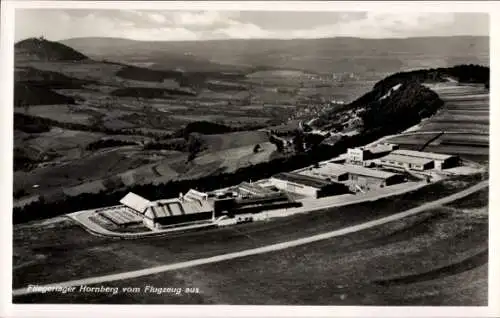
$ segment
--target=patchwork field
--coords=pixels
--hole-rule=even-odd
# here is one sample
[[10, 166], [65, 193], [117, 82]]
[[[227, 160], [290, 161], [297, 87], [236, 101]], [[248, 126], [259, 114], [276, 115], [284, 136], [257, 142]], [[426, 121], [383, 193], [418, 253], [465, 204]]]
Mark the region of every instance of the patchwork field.
[[[173, 179], [186, 179], [197, 178], [213, 174], [228, 172], [233, 172], [240, 168], [259, 163], [268, 161], [272, 155], [276, 153], [276, 148], [272, 143], [268, 142], [268, 138], [265, 132], [257, 131], [252, 132], [239, 132], [217, 135], [206, 135], [202, 136], [207, 148], [202, 152], [191, 162], [187, 162], [187, 154], [183, 156], [164, 160], [159, 163], [154, 165], [151, 169], [142, 169], [136, 171], [135, 177], [143, 179], [140, 175], [144, 172], [144, 176], [152, 176], [151, 170], [157, 174], [152, 180], [156, 182], [162, 182]], [[258, 144], [260, 148], [258, 152], [254, 152], [254, 147]]]
[[39, 167], [28, 172], [22, 171], [16, 171], [14, 174], [14, 190], [23, 189], [29, 194], [43, 194], [45, 190], [56, 189], [62, 189], [95, 180], [113, 176], [120, 173], [161, 159], [141, 152], [141, 147], [135, 146], [128, 147], [112, 148], [84, 155], [77, 159], [54, 166]]
[[[354, 99], [365, 91], [377, 78], [341, 78], [341, 74], [320, 75], [307, 72], [286, 69], [245, 74], [224, 78], [224, 73], [213, 72], [205, 74], [135, 68], [122, 64], [88, 59], [75, 62], [30, 60], [29, 56], [16, 60], [16, 82], [41, 88], [29, 101], [21, 99], [13, 111], [18, 116], [13, 145], [17, 149], [14, 185], [16, 205], [44, 195], [50, 195], [55, 192], [73, 195], [84, 192], [95, 192], [106, 188], [106, 179], [113, 178], [126, 185], [204, 176], [208, 174], [233, 171], [241, 167], [269, 160], [275, 151], [264, 132], [252, 131], [223, 135], [205, 136], [206, 149], [191, 163], [186, 162], [186, 152], [167, 153], [160, 151], [144, 152], [141, 146], [155, 138], [163, 139], [195, 121], [210, 121], [237, 129], [251, 130], [281, 124], [291, 118], [303, 118], [332, 100]], [[75, 100], [68, 105], [61, 99], [59, 104], [37, 105], [42, 90], [51, 91]], [[93, 143], [104, 142], [105, 138], [130, 144], [112, 145], [111, 149], [86, 149]], [[258, 153], [253, 153], [253, 148], [257, 143], [262, 147]], [[184, 89], [191, 89], [193, 93], [186, 94]], [[337, 80], [332, 81], [332, 76], [338, 76]]]
[[388, 139], [389, 142], [393, 142], [410, 149], [452, 154], [457, 154], [466, 159], [476, 160], [482, 162], [489, 162], [489, 92], [482, 87], [467, 85], [439, 84], [437, 85], [427, 85], [432, 89], [446, 102], [443, 107], [434, 117], [423, 121], [419, 128], [405, 134]]

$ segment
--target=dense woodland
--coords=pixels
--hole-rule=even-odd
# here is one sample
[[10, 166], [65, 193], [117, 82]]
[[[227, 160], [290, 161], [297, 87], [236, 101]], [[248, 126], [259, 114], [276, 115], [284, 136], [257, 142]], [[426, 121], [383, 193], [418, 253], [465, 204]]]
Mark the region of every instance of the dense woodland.
[[171, 96], [195, 96], [196, 94], [195, 92], [185, 89], [167, 89], [163, 88], [141, 87], [127, 87], [117, 89], [111, 92], [111, 96], [122, 97], [126, 97], [149, 98], [153, 99], [156, 98], [168, 98]]
[[[23, 207], [14, 209], [14, 223], [26, 222], [31, 220], [51, 217], [74, 211], [94, 208], [116, 204], [126, 193], [132, 191], [151, 200], [177, 196], [179, 192], [185, 192], [191, 188], [206, 191], [237, 184], [243, 181], [256, 180], [269, 177], [277, 173], [296, 169], [316, 163], [344, 153], [347, 148], [363, 145], [376, 140], [386, 135], [396, 133], [418, 123], [421, 119], [432, 115], [443, 103], [436, 94], [419, 83], [429, 78], [434, 78], [432, 74], [443, 72], [434, 70], [419, 71], [395, 74], [377, 83], [372, 91], [343, 107], [350, 109], [362, 106], [367, 110], [361, 114], [364, 124], [362, 134], [341, 137], [333, 146], [311, 142], [314, 146], [308, 151], [301, 150], [298, 142], [296, 148], [302, 151], [289, 157], [280, 157], [270, 161], [239, 169], [233, 173], [225, 173], [209, 176], [194, 180], [173, 181], [157, 185], [138, 185], [125, 188], [113, 192], [103, 191], [96, 194], [83, 194], [54, 201], [43, 197], [38, 201]], [[453, 74], [460, 79], [467, 79], [473, 82], [486, 84], [490, 77], [485, 77], [485, 68], [480, 66], [459, 66], [449, 69], [443, 74], [449, 76]], [[195, 155], [200, 149], [196, 137], [188, 138], [188, 151]], [[399, 89], [387, 98], [379, 100], [390, 88], [399, 83], [403, 84]], [[191, 127], [187, 132], [202, 130]], [[30, 126], [25, 123], [24, 129]], [[298, 141], [303, 137], [296, 136]], [[276, 144], [280, 144], [276, 138]]]
[[43, 105], [66, 104], [75, 104], [75, 99], [69, 96], [62, 95], [44, 87], [35, 86], [30, 84], [24, 83], [15, 83], [14, 90], [14, 107], [24, 107], [34, 105]]
[[137, 143], [136, 142], [120, 140], [112, 139], [103, 139], [91, 143], [86, 146], [86, 150], [96, 150], [106, 148], [122, 146], [133, 145], [137, 145]]
[[74, 130], [98, 132], [111, 135], [141, 135], [151, 137], [166, 138], [170, 138], [172, 134], [163, 133], [163, 134], [151, 132], [145, 132], [139, 129], [112, 129], [104, 127], [101, 125], [89, 125], [66, 122], [62, 122], [47, 118], [18, 113], [14, 113], [14, 129], [28, 133], [40, 133], [50, 131], [51, 127], [58, 127], [66, 129]]
[[16, 70], [14, 73], [15, 79], [15, 83], [24, 84], [31, 86], [41, 87], [52, 90], [53, 89], [60, 89], [64, 88], [69, 89], [76, 89], [81, 88], [85, 85], [96, 83], [95, 81], [85, 80], [70, 77], [60, 73], [46, 70], [41, 70], [31, 67], [16, 68]]
[[154, 70], [133, 66], [126, 66], [118, 71], [116, 74], [119, 77], [126, 79], [146, 81], [155, 82], [162, 82], [166, 79], [178, 79], [182, 77], [183, 73], [178, 71], [164, 71]]
[[387, 98], [370, 102], [366, 107], [365, 111], [360, 114], [363, 121], [363, 131], [384, 130], [388, 127], [394, 132], [400, 131], [419, 123], [421, 119], [432, 116], [443, 104], [436, 93], [425, 87], [415, 82], [410, 82], [404, 84]]

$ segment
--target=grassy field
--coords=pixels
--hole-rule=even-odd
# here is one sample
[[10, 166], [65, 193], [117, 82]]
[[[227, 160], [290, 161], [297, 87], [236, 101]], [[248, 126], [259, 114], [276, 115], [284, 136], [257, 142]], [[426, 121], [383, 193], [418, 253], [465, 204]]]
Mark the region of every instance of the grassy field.
[[74, 123], [79, 124], [88, 125], [93, 116], [89, 111], [83, 111], [76, 106], [64, 105], [40, 105], [42, 106], [30, 107], [29, 109], [19, 108], [14, 108], [14, 112], [24, 114], [46, 118], [56, 120], [60, 122], [67, 123]]
[[83, 149], [89, 144], [102, 138], [104, 134], [98, 133], [77, 131], [73, 130], [63, 129], [55, 127], [50, 130], [51, 131], [33, 135], [29, 135], [29, 137], [22, 141], [17, 142], [24, 144], [25, 147], [31, 149], [41, 155], [49, 153], [54, 153], [60, 156], [62, 160], [70, 160], [79, 158]]
[[262, 131], [252, 131], [248, 132], [237, 132], [225, 134], [211, 135], [206, 135], [202, 137], [204, 142], [207, 144], [209, 151], [217, 151], [235, 148], [263, 143], [268, 141], [269, 139], [266, 132]]
[[[120, 293], [116, 295], [82, 294], [51, 294], [16, 297], [14, 302], [139, 303], [179, 304], [186, 303], [197, 304], [336, 305], [484, 305], [487, 298], [487, 217], [477, 218], [461, 211], [444, 207], [431, 210], [422, 214], [369, 230], [268, 254], [254, 256], [122, 281], [112, 282], [106, 285], [121, 287], [129, 286], [142, 287], [149, 285], [160, 287], [198, 287], [202, 293], [191, 295], [168, 295]], [[331, 230], [405, 209], [442, 193], [436, 190], [422, 189], [394, 200], [381, 200], [368, 204], [291, 217], [266, 223], [242, 225], [225, 229], [216, 229], [164, 239], [150, 239], [116, 242], [100, 238], [79, 237], [77, 242], [72, 237], [80, 231], [71, 227], [61, 229], [59, 248], [43, 248], [56, 239], [41, 231], [36, 242], [26, 243], [22, 236], [33, 235], [30, 227], [19, 230], [15, 242], [22, 242], [24, 250], [15, 246], [19, 261], [24, 254], [39, 255], [37, 259], [14, 272], [14, 286], [23, 286], [35, 280], [39, 283], [152, 266], [254, 247]], [[64, 269], [49, 272], [41, 270], [47, 266]], [[89, 266], [89, 258], [100, 266]], [[78, 249], [71, 249], [72, 244], [80, 244]], [[445, 192], [454, 190], [445, 186]]]
[[447, 205], [448, 206], [459, 209], [469, 209], [488, 208], [489, 196], [489, 188], [487, 188], [482, 190], [461, 199], [453, 202]]
[[[130, 146], [117, 149], [107, 149], [92, 153], [55, 167], [48, 166], [34, 169], [28, 172], [18, 171], [14, 172], [14, 189], [25, 189], [30, 194], [42, 193], [46, 190], [58, 188], [62, 189], [102, 178], [109, 177], [128, 170], [133, 169], [145, 164], [150, 163], [150, 158], [140, 155], [141, 148], [136, 146]], [[36, 189], [32, 187], [38, 185]]]
[[[465, 188], [479, 180], [477, 176], [458, 181], [448, 181], [435, 184], [419, 190], [389, 199], [384, 199], [348, 207], [327, 209], [312, 213], [282, 218], [266, 222], [259, 222], [231, 227], [181, 234], [165, 238], [152, 238], [124, 241], [95, 237], [86, 233], [76, 225], [67, 225], [57, 228], [57, 233], [51, 228], [36, 224], [16, 226], [14, 232], [14, 251], [22, 259], [41, 254], [39, 261], [27, 264], [14, 272], [14, 284], [15, 288], [34, 282], [43, 283], [136, 269], [155, 265], [205, 257], [303, 237], [341, 228], [408, 209], [450, 194]], [[14, 260], [14, 267], [24, 263]], [[48, 272], [47, 268], [55, 269]]]

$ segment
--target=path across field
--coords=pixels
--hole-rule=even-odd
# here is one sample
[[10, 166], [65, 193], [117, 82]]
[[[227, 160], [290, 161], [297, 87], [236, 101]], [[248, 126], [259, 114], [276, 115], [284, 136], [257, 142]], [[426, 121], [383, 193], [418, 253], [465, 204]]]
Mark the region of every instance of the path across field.
[[[368, 229], [420, 213], [429, 209], [440, 206], [465, 197], [488, 186], [488, 179], [457, 193], [448, 196], [412, 209], [385, 217], [375, 220], [337, 230], [302, 238], [261, 247], [199, 259], [153, 267], [144, 269], [119, 273], [73, 280], [41, 286], [44, 287], [63, 287], [95, 284], [134, 278], [191, 267], [234, 259], [277, 251], [335, 237], [341, 236]], [[13, 296], [18, 296], [33, 293], [33, 291], [26, 288], [13, 290]]]

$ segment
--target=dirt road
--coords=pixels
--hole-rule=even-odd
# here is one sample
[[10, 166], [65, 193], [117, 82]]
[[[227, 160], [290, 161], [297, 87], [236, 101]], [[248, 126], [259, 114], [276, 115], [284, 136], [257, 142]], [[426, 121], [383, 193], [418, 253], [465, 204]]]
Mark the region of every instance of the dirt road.
[[[457, 193], [406, 211], [371, 221], [351, 226], [341, 229], [298, 239], [246, 250], [199, 259], [131, 271], [107, 275], [86, 278], [50, 284], [41, 287], [58, 286], [63, 287], [96, 284], [134, 278], [175, 270], [218, 262], [277, 251], [310, 243], [344, 235], [368, 229], [401, 219], [406, 217], [420, 213], [431, 208], [437, 207], [465, 197], [488, 186], [488, 180], [479, 183], [467, 189]], [[13, 296], [18, 296], [33, 293], [33, 291], [25, 288], [13, 290]]]

